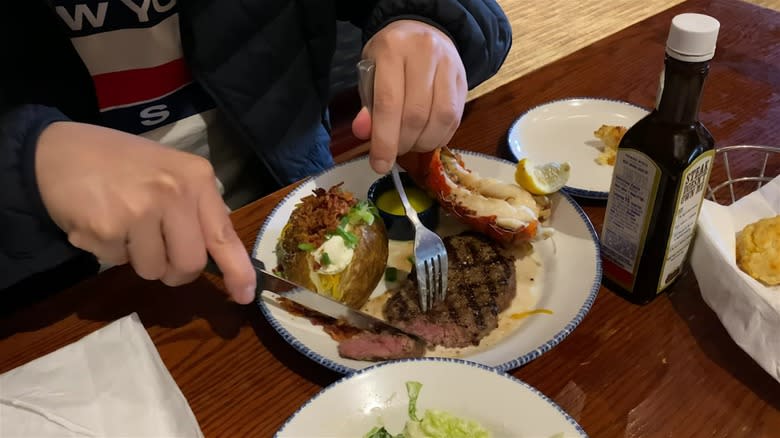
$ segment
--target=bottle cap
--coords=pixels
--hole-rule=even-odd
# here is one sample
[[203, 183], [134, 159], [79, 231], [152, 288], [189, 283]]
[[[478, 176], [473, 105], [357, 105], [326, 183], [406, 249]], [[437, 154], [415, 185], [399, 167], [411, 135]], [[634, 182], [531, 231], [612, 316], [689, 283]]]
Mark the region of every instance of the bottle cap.
[[710, 60], [714, 55], [718, 33], [720, 25], [719, 21], [708, 15], [692, 13], [683, 13], [673, 18], [666, 45], [666, 52], [669, 56], [684, 62], [701, 62]]

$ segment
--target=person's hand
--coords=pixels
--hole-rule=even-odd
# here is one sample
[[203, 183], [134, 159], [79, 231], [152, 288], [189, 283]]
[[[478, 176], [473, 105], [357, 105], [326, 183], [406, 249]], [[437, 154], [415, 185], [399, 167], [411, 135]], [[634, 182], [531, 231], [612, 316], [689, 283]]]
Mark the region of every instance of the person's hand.
[[426, 152], [447, 144], [454, 134], [460, 122], [467, 93], [467, 83], [465, 69], [454, 44], [448, 36], [433, 26], [415, 20], [399, 20], [386, 26], [369, 40], [363, 51], [363, 57], [375, 61], [375, 73], [372, 114], [363, 108], [353, 122], [353, 132], [358, 138], [371, 140], [370, 161], [372, 168], [379, 173], [386, 173], [391, 169], [396, 157], [411, 151]]
[[103, 261], [116, 265], [130, 263], [139, 276], [174, 286], [193, 281], [205, 267], [208, 251], [223, 272], [225, 285], [231, 297], [238, 303], [247, 304], [254, 298], [255, 276], [248, 255], [234, 230], [223, 201], [216, 188], [214, 172], [209, 162], [201, 157], [178, 151], [140, 137], [101, 127], [71, 122], [56, 122], [46, 128], [39, 137], [35, 162], [35, 171], [42, 200], [51, 218], [66, 234], [71, 244], [93, 254]]

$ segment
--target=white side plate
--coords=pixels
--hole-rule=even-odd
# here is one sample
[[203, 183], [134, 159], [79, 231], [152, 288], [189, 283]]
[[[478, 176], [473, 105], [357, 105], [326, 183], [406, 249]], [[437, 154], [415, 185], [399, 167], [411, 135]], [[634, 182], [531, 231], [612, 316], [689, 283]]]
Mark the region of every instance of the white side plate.
[[510, 151], [517, 160], [527, 158], [538, 163], [557, 161], [567, 161], [572, 165], [571, 174], [565, 190], [575, 196], [593, 199], [606, 199], [610, 187], [613, 167], [599, 164], [595, 161], [603, 147], [603, 143], [592, 134], [603, 124], [629, 127], [648, 114], [647, 110], [626, 102], [595, 98], [573, 98], [554, 101], [532, 108], [518, 118], [509, 130], [508, 139]]

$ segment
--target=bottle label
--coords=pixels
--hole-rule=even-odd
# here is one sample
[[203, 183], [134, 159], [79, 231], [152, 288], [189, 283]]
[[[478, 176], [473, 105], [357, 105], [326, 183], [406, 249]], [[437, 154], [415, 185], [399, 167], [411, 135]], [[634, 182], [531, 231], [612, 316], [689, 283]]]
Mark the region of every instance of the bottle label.
[[630, 292], [633, 288], [639, 259], [642, 253], [651, 214], [656, 198], [661, 171], [657, 164], [642, 152], [632, 149], [618, 149], [601, 238], [605, 275]]
[[681, 177], [680, 184], [676, 198], [672, 227], [670, 232], [657, 290], [660, 294], [681, 273], [683, 264], [687, 258], [689, 248], [693, 238], [699, 213], [704, 197], [704, 193], [709, 179], [715, 150], [710, 150], [700, 155], [686, 168]]

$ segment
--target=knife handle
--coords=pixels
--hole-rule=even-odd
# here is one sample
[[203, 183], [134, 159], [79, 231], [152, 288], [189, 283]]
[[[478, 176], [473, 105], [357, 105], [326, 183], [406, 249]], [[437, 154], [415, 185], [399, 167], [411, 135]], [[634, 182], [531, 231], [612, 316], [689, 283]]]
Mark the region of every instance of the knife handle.
[[[204, 272], [206, 272], [223, 278], [223, 274], [217, 263], [213, 259], [209, 253], [207, 256], [207, 262], [204, 268]], [[263, 262], [254, 258], [255, 257], [250, 257], [250, 261], [255, 269], [266, 270]], [[260, 281], [260, 278], [258, 277], [257, 281]]]

